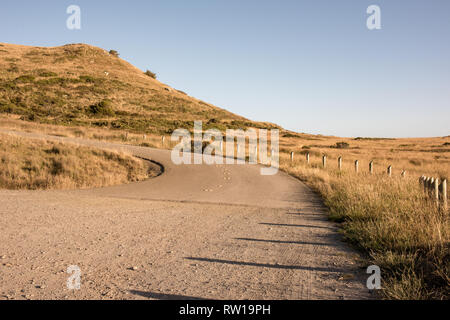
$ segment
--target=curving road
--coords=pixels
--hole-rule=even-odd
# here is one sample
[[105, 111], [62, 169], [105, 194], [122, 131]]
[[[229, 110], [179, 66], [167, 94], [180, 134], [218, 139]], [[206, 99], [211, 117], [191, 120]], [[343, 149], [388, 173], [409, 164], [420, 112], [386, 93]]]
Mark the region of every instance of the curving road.
[[[317, 196], [301, 182], [280, 171], [276, 176], [260, 176], [260, 167], [255, 165], [173, 165], [169, 151], [72, 138], [65, 138], [1, 130], [0, 132], [35, 138], [42, 138], [130, 152], [134, 155], [155, 161], [163, 165], [164, 173], [157, 178], [133, 184], [90, 190], [56, 191], [0, 191], [0, 299], [293, 299], [369, 299], [364, 270], [358, 267], [358, 256], [342, 242], [335, 225], [326, 220], [326, 210]], [[66, 283], [68, 278], [67, 267], [77, 265], [81, 271], [81, 290], [67, 290]]]

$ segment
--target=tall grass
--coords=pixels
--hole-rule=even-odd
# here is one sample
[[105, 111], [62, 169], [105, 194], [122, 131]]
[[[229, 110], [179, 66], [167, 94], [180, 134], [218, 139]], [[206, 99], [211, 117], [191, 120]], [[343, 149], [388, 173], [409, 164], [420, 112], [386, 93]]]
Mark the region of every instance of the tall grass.
[[331, 219], [342, 223], [342, 231], [346, 240], [364, 252], [368, 263], [377, 265], [381, 268], [383, 281], [381, 294], [388, 299], [448, 299], [450, 284], [450, 233], [448, 213], [437, 207], [436, 202], [427, 199], [415, 176], [402, 178], [397, 174], [391, 178], [380, 172], [374, 175], [363, 173], [357, 174], [349, 169], [345, 171], [338, 171], [332, 168], [324, 169], [317, 164], [308, 165], [305, 161], [299, 160], [291, 162], [286, 154], [281, 155], [281, 168], [290, 174], [299, 178], [319, 193], [328, 207]]
[[36, 140], [0, 134], [0, 188], [7, 189], [66, 189], [100, 187], [121, 184], [146, 179], [149, 175], [149, 168], [144, 162], [124, 154], [73, 145], [40, 140]]

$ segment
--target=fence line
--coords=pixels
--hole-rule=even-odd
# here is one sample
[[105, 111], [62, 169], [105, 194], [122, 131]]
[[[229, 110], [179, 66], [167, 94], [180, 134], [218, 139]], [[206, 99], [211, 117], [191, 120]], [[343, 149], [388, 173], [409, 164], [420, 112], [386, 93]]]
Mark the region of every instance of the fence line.
[[[443, 179], [441, 183], [439, 178], [429, 177], [422, 175], [419, 179], [420, 184], [422, 185], [424, 191], [428, 196], [436, 201], [437, 205], [441, 205], [442, 201], [442, 208], [447, 211], [448, 207], [447, 179]], [[342, 169], [343, 157], [339, 155], [337, 165], [340, 172]], [[374, 161], [372, 160], [369, 164], [369, 174], [374, 174]], [[392, 177], [393, 173], [393, 166], [389, 165], [387, 168], [387, 173], [388, 177]], [[322, 165], [325, 169], [327, 165], [327, 156], [323, 154], [322, 161]], [[355, 172], [358, 173], [359, 171], [359, 160], [355, 160]], [[306, 161], [309, 166], [310, 163], [310, 153], [308, 152], [304, 155], [306, 155]], [[407, 170], [402, 170], [401, 175], [402, 178], [406, 178], [407, 174]], [[291, 151], [291, 160], [293, 163], [295, 153]]]
[[439, 183], [439, 178], [429, 177], [424, 175], [419, 178], [419, 182], [423, 187], [425, 194], [432, 199], [434, 199], [438, 206], [442, 201], [442, 206], [446, 211], [448, 208], [448, 204], [447, 183], [447, 179], [443, 179], [441, 183]]

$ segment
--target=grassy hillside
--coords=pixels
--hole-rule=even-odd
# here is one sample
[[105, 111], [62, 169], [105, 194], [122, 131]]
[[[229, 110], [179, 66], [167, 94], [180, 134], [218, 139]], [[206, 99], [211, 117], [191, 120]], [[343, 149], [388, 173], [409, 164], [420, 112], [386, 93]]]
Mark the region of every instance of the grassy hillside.
[[230, 128], [265, 127], [270, 128], [275, 126], [268, 123], [256, 123], [191, 97], [156, 80], [151, 72], [145, 73], [120, 58], [115, 54], [89, 45], [75, 44], [51, 48], [34, 47], [6, 44], [0, 44], [0, 113], [19, 114], [23, 120], [45, 123], [79, 126], [99, 127], [124, 130], [139, 133], [150, 133], [167, 134], [178, 128], [193, 129], [193, 120], [203, 120], [205, 129], [209, 127], [220, 129]]

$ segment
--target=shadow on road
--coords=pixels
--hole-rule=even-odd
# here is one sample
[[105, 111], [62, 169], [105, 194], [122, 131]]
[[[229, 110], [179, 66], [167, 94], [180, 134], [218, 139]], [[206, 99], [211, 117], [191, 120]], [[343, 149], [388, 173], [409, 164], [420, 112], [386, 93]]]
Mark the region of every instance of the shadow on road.
[[148, 292], [134, 290], [130, 290], [130, 293], [144, 297], [153, 299], [162, 300], [205, 300], [207, 299], [196, 297], [186, 296], [180, 295], [166, 294], [162, 293]]
[[330, 243], [312, 242], [294, 241], [274, 240], [259, 239], [243, 238], [235, 238], [235, 240], [251, 241], [258, 242], [266, 242], [273, 243], [290, 244], [307, 245], [322, 246], [337, 246], [336, 244]]
[[267, 223], [260, 223], [260, 225], [277, 226], [293, 227], [297, 227], [314, 228], [320, 228], [325, 229], [336, 230], [336, 228], [328, 227], [324, 226], [308, 225], [290, 224], [285, 224]]
[[233, 265], [246, 266], [260, 267], [265, 268], [286, 269], [293, 270], [303, 270], [320, 272], [324, 272], [343, 273], [345, 270], [334, 268], [311, 267], [303, 266], [286, 265], [272, 264], [267, 264], [247, 262], [216, 259], [203, 258], [189, 257], [185, 257], [185, 259], [189, 260], [207, 262], [216, 263], [220, 263]]

